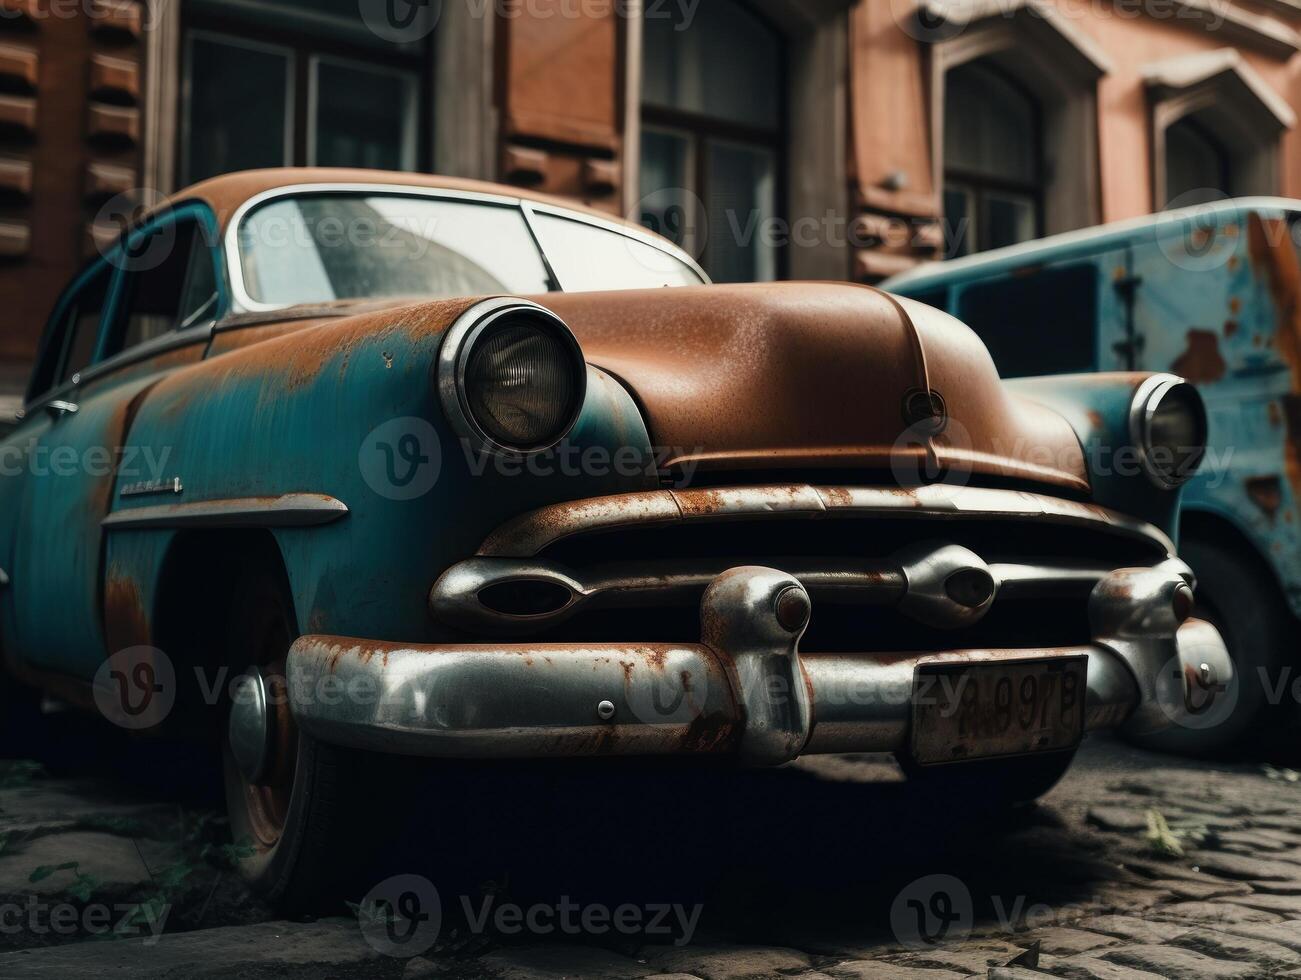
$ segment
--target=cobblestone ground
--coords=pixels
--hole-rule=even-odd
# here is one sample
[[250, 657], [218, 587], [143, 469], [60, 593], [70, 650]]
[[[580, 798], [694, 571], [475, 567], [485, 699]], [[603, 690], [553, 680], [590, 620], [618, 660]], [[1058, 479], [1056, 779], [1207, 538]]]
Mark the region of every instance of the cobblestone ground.
[[[254, 977], [639, 978], [721, 980], [756, 977], [940, 980], [977, 976], [1006, 980], [1301, 977], [1301, 785], [1292, 771], [1259, 765], [1199, 766], [1100, 740], [1087, 744], [1070, 775], [1042, 804], [994, 825], [975, 820], [970, 799], [919, 810], [890, 763], [871, 757], [831, 757], [773, 772], [703, 779], [688, 791], [668, 779], [639, 797], [593, 797], [588, 773], [586, 795], [560, 780], [547, 793], [513, 797], [515, 805], [485, 807], [484, 838], [495, 845], [501, 871], [471, 898], [442, 897], [440, 912], [416, 943], [404, 946], [347, 917], [306, 922], [274, 921], [227, 870], [219, 823], [200, 807], [129, 789], [121, 780], [55, 779], [11, 766], [0, 780], [0, 977]], [[477, 929], [471, 923], [483, 908], [554, 909], [567, 901], [582, 909], [627, 907], [691, 925], [670, 935], [614, 929], [601, 918], [572, 935], [551, 916], [534, 929], [502, 916]], [[664, 808], [653, 802], [671, 791], [679, 796]]]

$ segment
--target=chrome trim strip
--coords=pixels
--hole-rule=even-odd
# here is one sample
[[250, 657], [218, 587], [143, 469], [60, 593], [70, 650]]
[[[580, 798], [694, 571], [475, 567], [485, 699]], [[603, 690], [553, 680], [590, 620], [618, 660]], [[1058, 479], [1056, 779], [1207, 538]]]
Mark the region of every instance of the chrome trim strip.
[[394, 183], [339, 182], [290, 184], [264, 191], [243, 202], [234, 212], [228, 222], [224, 236], [224, 247], [231, 290], [232, 305], [228, 313], [251, 312], [269, 312], [284, 308], [284, 304], [268, 304], [253, 299], [247, 292], [238, 245], [239, 228], [249, 213], [256, 208], [276, 199], [310, 193], [343, 193], [378, 194], [464, 201], [522, 209], [525, 205], [541, 213], [555, 214], [593, 226], [611, 230], [649, 245], [683, 262], [702, 278], [703, 284], [709, 284], [709, 277], [694, 259], [671, 242], [644, 230], [519, 196], [446, 188], [423, 187]]
[[[608, 563], [575, 570], [549, 560], [474, 557], [451, 566], [435, 583], [428, 598], [433, 618], [454, 627], [491, 636], [526, 635], [559, 625], [586, 610], [648, 608], [698, 600], [710, 583], [736, 562], [726, 559], [668, 560]], [[862, 561], [754, 558], [755, 564], [780, 566], [816, 600], [830, 604], [895, 605], [916, 621], [940, 628], [957, 628], [980, 619], [996, 598], [1078, 593], [1083, 597], [1113, 570], [1110, 566], [986, 564], [964, 548], [933, 544], [918, 546], [884, 561]], [[494, 608], [482, 597], [485, 589], [518, 583], [541, 583], [554, 588], [558, 602], [552, 610], [516, 615]], [[986, 569], [993, 585], [988, 600], [975, 607], [964, 607], [944, 594], [945, 581], [957, 570]]]
[[10, 583], [10, 578], [3, 568], [0, 568], [0, 587], [7, 587]]
[[173, 477], [169, 479], [158, 480], [140, 481], [123, 485], [119, 490], [119, 497], [126, 498], [145, 496], [156, 496], [169, 494], [178, 495], [183, 492], [183, 484], [180, 477]]
[[[1178, 620], [1183, 579], [1171, 570], [1125, 569], [1112, 573], [1094, 588], [1089, 604], [1096, 642], [1064, 648], [1003, 650], [969, 649], [938, 653], [802, 654], [797, 647], [812, 610], [808, 594], [790, 575], [775, 569], [745, 565], [716, 576], [701, 599], [701, 640], [685, 644], [628, 644], [408, 645], [325, 636], [302, 636], [288, 652], [287, 675], [291, 711], [303, 730], [328, 742], [390, 753], [462, 758], [731, 753], [752, 764], [776, 765], [810, 752], [906, 752], [916, 671], [920, 665], [1088, 656], [1084, 719], [1085, 730], [1119, 726], [1139, 730], [1176, 725], [1232, 679], [1232, 666], [1217, 632], [1205, 623]], [[1193, 697], [1194, 677], [1206, 678]]]
[[[453, 627], [494, 635], [524, 635], [560, 624], [587, 609], [652, 607], [674, 601], [697, 601], [712, 581], [736, 563], [727, 559], [672, 562], [617, 562], [575, 571], [555, 562], [535, 559], [471, 558], [450, 567], [433, 586], [428, 599], [433, 617]], [[891, 563], [864, 561], [854, 568], [842, 563], [786, 560], [779, 564], [813, 596], [828, 603], [888, 604], [900, 600], [906, 588], [903, 572]], [[567, 602], [550, 612], [516, 616], [493, 609], [480, 596], [491, 587], [523, 582], [543, 583], [568, 593]]]
[[1030, 492], [942, 485], [907, 488], [857, 487], [816, 487], [801, 484], [729, 488], [647, 491], [558, 503], [526, 513], [500, 526], [486, 538], [476, 554], [483, 557], [533, 557], [564, 538], [587, 532], [702, 521], [881, 516], [941, 519], [1044, 520], [1059, 524], [1098, 528], [1148, 542], [1172, 556], [1175, 550], [1172, 540], [1156, 526], [1099, 506]]
[[229, 498], [117, 510], [101, 520], [101, 527], [115, 530], [149, 528], [186, 528], [190, 527], [223, 528], [297, 527], [322, 525], [344, 518], [349, 512], [347, 506], [335, 498], [323, 494], [292, 493], [272, 497]]

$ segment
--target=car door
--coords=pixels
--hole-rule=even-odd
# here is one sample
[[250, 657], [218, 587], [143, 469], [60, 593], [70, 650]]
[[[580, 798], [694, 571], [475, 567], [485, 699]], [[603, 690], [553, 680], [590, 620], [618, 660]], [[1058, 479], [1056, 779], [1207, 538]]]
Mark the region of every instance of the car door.
[[148, 486], [166, 481], [165, 458], [151, 457], [126, 444], [132, 404], [168, 371], [201, 359], [224, 301], [211, 216], [182, 209], [138, 231], [85, 272], [58, 307], [50, 326], [51, 342], [59, 347], [49, 386], [28, 405], [30, 462], [24, 475], [21, 525], [16, 540], [11, 587], [18, 646], [25, 664], [55, 674], [89, 679], [102, 661], [109, 645], [101, 610], [105, 579], [102, 521], [122, 479]]

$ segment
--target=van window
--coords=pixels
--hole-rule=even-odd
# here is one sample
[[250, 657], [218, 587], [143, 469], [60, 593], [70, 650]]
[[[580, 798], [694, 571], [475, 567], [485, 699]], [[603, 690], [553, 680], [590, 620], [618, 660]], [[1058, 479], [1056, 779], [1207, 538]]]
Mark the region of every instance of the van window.
[[974, 284], [961, 292], [958, 316], [978, 333], [989, 349], [1001, 376], [1006, 378], [1093, 371], [1097, 365], [1097, 337], [1098, 271], [1092, 263], [1045, 269]]

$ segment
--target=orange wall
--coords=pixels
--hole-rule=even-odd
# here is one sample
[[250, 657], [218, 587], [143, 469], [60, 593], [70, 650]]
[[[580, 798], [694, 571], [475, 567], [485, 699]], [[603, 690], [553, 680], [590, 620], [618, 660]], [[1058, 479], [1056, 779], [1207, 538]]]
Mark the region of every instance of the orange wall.
[[[1080, 29], [1098, 41], [1113, 63], [1112, 71], [1099, 82], [1099, 133], [1103, 195], [1103, 221], [1114, 221], [1152, 212], [1149, 107], [1141, 72], [1144, 65], [1171, 58], [1235, 46], [1255, 70], [1301, 114], [1301, 54], [1286, 62], [1252, 50], [1246, 42], [1232, 40], [1191, 22], [1124, 17], [1113, 14], [1098, 16], [1096, 0], [1057, 0]], [[1284, 138], [1280, 160], [1281, 194], [1301, 198], [1301, 134], [1295, 129]]]

